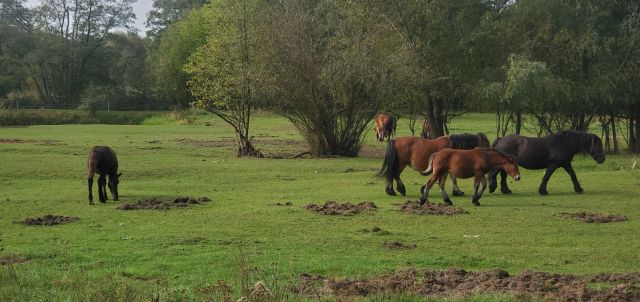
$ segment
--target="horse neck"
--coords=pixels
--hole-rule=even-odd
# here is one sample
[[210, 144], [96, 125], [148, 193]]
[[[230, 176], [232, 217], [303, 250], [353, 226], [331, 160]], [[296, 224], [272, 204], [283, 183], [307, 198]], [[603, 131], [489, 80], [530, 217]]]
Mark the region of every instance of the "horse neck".
[[509, 163], [509, 160], [500, 154], [494, 151], [489, 151], [488, 153], [487, 151], [488, 164], [491, 168], [502, 167], [503, 167]]

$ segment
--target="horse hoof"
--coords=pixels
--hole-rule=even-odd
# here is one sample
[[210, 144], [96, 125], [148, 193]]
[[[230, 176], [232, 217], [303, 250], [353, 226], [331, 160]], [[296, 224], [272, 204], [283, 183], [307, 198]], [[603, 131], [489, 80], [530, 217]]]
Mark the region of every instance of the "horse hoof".
[[448, 206], [449, 206], [453, 205], [452, 201], [449, 199], [445, 200], [444, 199], [444, 203]]
[[475, 206], [480, 206], [480, 203], [478, 201], [474, 201], [473, 204]]
[[392, 189], [387, 188], [386, 191], [387, 194], [391, 196], [395, 196], [397, 195], [395, 191]]
[[577, 188], [579, 189], [575, 189], [575, 192], [579, 194], [581, 194], [585, 191], [581, 188]]
[[489, 191], [489, 193], [494, 193], [496, 189], [497, 188], [491, 188], [490, 186]]
[[420, 205], [422, 206], [427, 202], [427, 198], [421, 197], [419, 200]]
[[398, 188], [398, 192], [403, 196], [406, 196], [406, 189], [405, 191], [404, 187], [400, 188]]
[[544, 190], [539, 190], [539, 194], [542, 195], [548, 195], [548, 191]]
[[501, 192], [504, 194], [512, 194], [512, 191], [509, 189], [501, 189]]
[[455, 191], [452, 191], [452, 195], [455, 196], [464, 196], [465, 194], [464, 192], [459, 190], [457, 191], [453, 190]]

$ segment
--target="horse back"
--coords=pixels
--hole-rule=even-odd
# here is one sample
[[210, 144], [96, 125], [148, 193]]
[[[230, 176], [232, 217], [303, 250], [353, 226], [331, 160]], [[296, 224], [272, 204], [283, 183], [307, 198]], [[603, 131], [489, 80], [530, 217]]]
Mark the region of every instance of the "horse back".
[[495, 146], [495, 149], [511, 155], [517, 158], [518, 165], [527, 169], [543, 169], [547, 167], [549, 163], [555, 161], [553, 157], [553, 146], [547, 138], [528, 137], [515, 134], [509, 134], [498, 141]]
[[117, 157], [115, 153], [110, 147], [106, 146], [94, 146], [89, 153], [87, 165], [89, 171], [89, 175], [93, 175], [95, 173], [102, 175], [107, 175], [116, 174], [118, 169], [118, 162]]

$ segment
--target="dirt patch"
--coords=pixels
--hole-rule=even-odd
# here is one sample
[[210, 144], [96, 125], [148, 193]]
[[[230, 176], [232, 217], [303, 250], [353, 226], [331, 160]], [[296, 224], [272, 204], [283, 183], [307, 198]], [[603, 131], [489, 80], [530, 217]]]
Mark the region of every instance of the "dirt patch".
[[25, 225], [44, 225], [48, 226], [55, 225], [64, 224], [76, 221], [80, 218], [76, 217], [72, 217], [53, 215], [49, 214], [44, 216], [24, 219], [21, 223]]
[[31, 144], [52, 145], [62, 145], [64, 144], [59, 141], [53, 140], [32, 140], [12, 139], [8, 139], [0, 138], [0, 144]]
[[358, 230], [358, 232], [363, 233], [369, 233], [377, 235], [386, 235], [391, 233], [377, 226], [375, 226], [370, 229], [362, 229]]
[[386, 152], [386, 148], [387, 144], [385, 142], [385, 144], [378, 146], [376, 146], [366, 145], [362, 147], [358, 155], [359, 157], [364, 158], [384, 158]]
[[377, 206], [373, 202], [367, 201], [361, 202], [356, 205], [348, 202], [340, 204], [334, 201], [327, 201], [324, 205], [308, 204], [304, 208], [311, 211], [327, 215], [352, 215], [363, 212], [373, 211], [377, 210]]
[[195, 145], [201, 147], [224, 147], [235, 146], [236, 143], [234, 138], [223, 138], [219, 140], [209, 140], [211, 141], [205, 140], [183, 139], [177, 139], [176, 142], [183, 144]]
[[290, 201], [288, 201], [284, 203], [279, 202], [274, 205], [278, 206], [287, 206], [285, 207], [293, 206], [293, 203]]
[[[579, 276], [564, 274], [556, 274], [541, 272], [528, 272], [512, 277], [507, 271], [499, 270], [472, 272], [456, 269], [442, 270], [444, 271], [410, 269], [365, 279], [351, 280], [326, 279], [319, 276], [312, 278], [300, 278], [300, 286], [296, 287], [298, 293], [309, 296], [321, 293], [327, 296], [344, 297], [353, 297], [375, 295], [395, 295], [408, 294], [429, 297], [468, 296], [480, 293], [492, 293], [512, 295], [523, 300], [540, 299], [556, 301], [640, 301], [640, 273], [622, 274], [601, 274], [589, 276]], [[608, 287], [592, 288], [593, 282], [608, 282]]]
[[587, 223], [604, 223], [624, 221], [628, 220], [626, 216], [622, 215], [609, 215], [598, 213], [579, 212], [575, 213], [562, 212], [560, 215], [566, 217], [571, 218]]
[[428, 202], [422, 205], [417, 201], [408, 200], [403, 203], [399, 205], [399, 211], [410, 214], [427, 215], [448, 215], [467, 214], [468, 212], [462, 208], [440, 204], [436, 204]]
[[29, 261], [30, 260], [26, 258], [18, 255], [0, 255], [0, 266], [7, 266], [12, 265], [25, 263]]
[[179, 197], [167, 199], [165, 198], [155, 198], [138, 200], [138, 202], [133, 204], [122, 204], [117, 207], [117, 209], [124, 210], [139, 210], [144, 209], [163, 210], [167, 210], [173, 208], [182, 208], [191, 205], [200, 204], [211, 200], [207, 197], [194, 198], [192, 197]]
[[398, 241], [392, 241], [390, 242], [385, 242], [383, 243], [383, 247], [390, 249], [398, 249], [403, 250], [414, 249], [418, 246], [416, 244], [406, 243], [405, 243]]

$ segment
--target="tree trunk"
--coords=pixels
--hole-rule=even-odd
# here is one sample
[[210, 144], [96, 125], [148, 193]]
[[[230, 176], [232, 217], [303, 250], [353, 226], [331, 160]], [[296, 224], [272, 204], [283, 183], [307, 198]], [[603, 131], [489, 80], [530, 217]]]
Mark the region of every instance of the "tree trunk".
[[611, 130], [613, 146], [613, 151], [616, 155], [618, 152], [617, 131], [617, 126], [615, 120], [615, 116], [611, 114], [611, 118], [610, 122], [611, 126]]
[[523, 122], [522, 119], [522, 113], [520, 112], [516, 112], [515, 117], [516, 115], [515, 122], [515, 130], [516, 134], [520, 135], [522, 127]]
[[254, 148], [254, 147], [250, 142], [248, 138], [243, 135], [238, 135], [237, 138], [237, 146], [238, 144], [237, 153], [237, 157], [242, 157], [246, 156], [257, 157], [261, 158], [264, 157], [262, 153], [258, 150]]
[[442, 107], [443, 103], [441, 98], [433, 99], [429, 94], [427, 97], [427, 112], [431, 129], [430, 138], [433, 139], [444, 135], [443, 118], [443, 114]]

